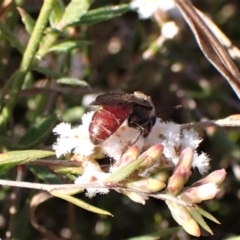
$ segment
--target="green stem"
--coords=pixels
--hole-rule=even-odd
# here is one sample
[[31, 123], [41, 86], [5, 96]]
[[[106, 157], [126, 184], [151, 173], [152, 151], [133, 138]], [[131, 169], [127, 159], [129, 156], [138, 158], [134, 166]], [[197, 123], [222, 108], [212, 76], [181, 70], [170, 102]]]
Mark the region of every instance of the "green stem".
[[24, 53], [19, 69], [15, 74], [14, 79], [10, 93], [5, 105], [2, 110], [2, 112], [0, 116], [0, 129], [1, 135], [6, 134], [7, 128], [7, 122], [8, 122], [11, 115], [14, 107], [17, 100], [17, 96], [19, 92], [20, 91], [26, 75], [27, 74], [36, 54], [39, 44], [41, 38], [46, 25], [47, 25], [48, 19], [55, 1], [56, 0], [45, 0], [41, 10], [35, 26], [31, 37]]
[[38, 18], [31, 37], [29, 41], [28, 45], [24, 54], [23, 57], [22, 61], [20, 65], [20, 71], [25, 73], [26, 74], [31, 64], [39, 45], [40, 40], [46, 25], [47, 25], [48, 20], [55, 0], [45, 0], [42, 8]]

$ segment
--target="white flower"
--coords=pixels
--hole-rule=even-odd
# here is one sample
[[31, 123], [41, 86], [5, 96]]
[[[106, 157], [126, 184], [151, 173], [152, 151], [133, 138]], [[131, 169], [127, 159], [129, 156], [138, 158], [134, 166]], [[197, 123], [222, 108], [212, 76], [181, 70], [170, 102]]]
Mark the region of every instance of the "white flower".
[[204, 175], [204, 174], [208, 173], [209, 169], [210, 171], [210, 167], [209, 163], [210, 159], [207, 155], [206, 153], [201, 153], [199, 156], [195, 151], [194, 156], [194, 158], [192, 166], [194, 167], [192, 168], [198, 168], [198, 169], [200, 173], [200, 174]]
[[145, 140], [146, 145], [152, 146], [158, 143], [167, 142], [173, 140], [178, 142], [180, 139], [180, 127], [176, 124], [172, 122], [163, 122], [160, 120], [158, 118], [150, 133], [146, 139]]
[[70, 124], [66, 123], [61, 123], [54, 128], [53, 131], [54, 133], [59, 135], [59, 136], [56, 143], [54, 143], [53, 148], [55, 150], [57, 158], [58, 157], [73, 152], [76, 154], [80, 154], [84, 156], [88, 156], [92, 154], [94, 150], [95, 146], [91, 142], [89, 138], [88, 128], [90, 123], [90, 120], [93, 114], [93, 112], [91, 112], [86, 114], [82, 117], [83, 125], [81, 125], [75, 128], [72, 128]]
[[188, 130], [184, 129], [183, 128], [182, 134], [182, 138], [183, 148], [185, 148], [189, 146], [190, 147], [193, 149], [196, 149], [202, 141], [202, 139], [199, 139], [199, 136], [197, 132], [193, 129]]
[[158, 8], [162, 10], [163, 11], [169, 11], [174, 9], [175, 7], [174, 1], [172, 0], [133, 0], [130, 5], [131, 9], [136, 10], [141, 18], [144, 19], [149, 18], [156, 12]]
[[89, 184], [89, 185], [94, 184], [98, 185], [98, 187], [87, 187], [85, 188], [87, 192], [86, 195], [86, 196], [90, 197], [90, 198], [94, 196], [98, 193], [103, 194], [107, 194], [109, 191], [109, 189], [105, 188], [103, 182], [111, 175], [108, 173], [106, 173], [101, 170], [98, 164], [89, 161], [85, 166], [84, 171], [84, 173], [75, 180], [75, 184], [84, 185], [82, 186]]
[[176, 153], [175, 148], [178, 148], [181, 143], [181, 138], [180, 129], [179, 125], [176, 124], [172, 122], [162, 122], [158, 119], [157, 121], [148, 137], [146, 139], [146, 145], [148, 146], [152, 146], [156, 144], [160, 143], [164, 145], [164, 151], [163, 153], [168, 160], [172, 162], [176, 165], [178, 161], [178, 157], [179, 157]]
[[[179, 157], [182, 150], [190, 146], [194, 151], [194, 156], [193, 167], [197, 167], [201, 174], [205, 174], [209, 169], [209, 159], [207, 155], [203, 153], [199, 155], [197, 154], [196, 150], [202, 140], [199, 137], [197, 132], [193, 129], [181, 131], [180, 126], [172, 122], [163, 122], [158, 119], [152, 129], [149, 135], [145, 138], [141, 135], [139, 130], [128, 126], [128, 120], [125, 120], [121, 126], [111, 136], [96, 147], [91, 141], [89, 137], [89, 126], [94, 112], [83, 114], [82, 121], [82, 125], [72, 128], [70, 124], [66, 123], [62, 123], [56, 126], [53, 131], [54, 133], [59, 135], [56, 142], [53, 146], [53, 148], [56, 152], [57, 157], [69, 153], [73, 153], [87, 157], [95, 153], [97, 148], [98, 153], [103, 153], [117, 162], [124, 153], [128, 150], [129, 146], [135, 145], [141, 151], [161, 142], [164, 147], [163, 154], [167, 160], [175, 165], [178, 163]], [[159, 167], [160, 162], [156, 162], [156, 165], [151, 167], [151, 171]]]
[[116, 160], [120, 159], [123, 153], [127, 150], [129, 146], [133, 145], [138, 146], [139, 149], [142, 149], [144, 145], [144, 141], [143, 137], [139, 134], [139, 130], [133, 128], [129, 128], [127, 120], [123, 122], [123, 123], [114, 134], [110, 136], [110, 138], [103, 142], [102, 147], [103, 151], [110, 157]]

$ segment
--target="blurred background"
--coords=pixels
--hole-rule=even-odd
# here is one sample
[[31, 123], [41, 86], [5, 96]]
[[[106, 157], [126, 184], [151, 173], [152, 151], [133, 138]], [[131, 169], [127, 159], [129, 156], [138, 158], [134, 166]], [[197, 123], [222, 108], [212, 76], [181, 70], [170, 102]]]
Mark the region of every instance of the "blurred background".
[[[212, 119], [216, 120], [238, 113], [240, 109], [239, 100], [229, 84], [208, 61], [199, 48], [192, 33], [178, 12], [160, 11], [160, 20], [154, 16], [144, 19], [139, 18], [138, 12], [125, 8], [119, 15], [105, 21], [82, 21], [58, 35], [55, 44], [70, 40], [76, 43], [75, 47], [69, 47], [63, 50], [55, 49], [45, 52], [27, 75], [4, 133], [0, 133], [0, 151], [27, 149], [52, 149], [52, 145], [56, 139], [52, 132], [53, 127], [60, 122], [65, 121], [75, 125], [80, 124], [82, 114], [89, 110], [88, 104], [97, 94], [105, 92], [125, 92], [130, 93], [137, 90], [151, 96], [158, 113], [181, 103], [184, 108], [161, 114], [163, 121], [173, 121], [180, 124]], [[80, 193], [79, 198], [91, 204], [110, 211], [115, 217], [108, 217], [92, 213], [56, 198], [51, 199], [38, 207], [36, 213], [38, 223], [54, 233], [60, 239], [126, 239], [177, 226], [164, 202], [153, 199], [148, 200], [145, 206], [133, 202], [125, 196], [112, 192], [107, 195], [99, 195], [90, 200]], [[208, 222], [215, 236], [205, 233], [198, 239], [225, 239], [240, 235], [240, 164], [240, 130], [236, 128], [223, 128], [209, 127], [197, 129], [203, 140], [198, 151], [207, 153], [211, 159], [211, 170], [224, 168], [229, 172], [216, 199], [202, 203], [202, 207], [211, 213], [220, 221], [221, 225]], [[0, 238], [5, 239], [47, 239], [31, 225], [29, 217], [29, 201], [38, 192], [34, 190], [0, 187]], [[232, 46], [236, 46], [234, 63], [240, 70], [238, 50], [240, 35], [239, 21], [240, 1], [236, 0], [206, 1], [192, 0], [193, 5], [209, 16], [212, 20], [232, 42]], [[0, 6], [0, 22], [10, 29], [23, 46], [27, 45], [30, 35], [16, 7], [19, 6], [29, 14], [33, 20], [37, 20], [43, 1], [1, 1]], [[67, 177], [54, 173], [44, 166], [27, 165], [18, 167], [1, 176], [2, 178], [32, 182], [59, 183], [71, 183]], [[5, 89], [10, 77], [20, 64], [23, 55], [8, 40], [5, 33], [0, 31], [0, 89]], [[92, 3], [90, 11], [111, 6], [128, 4], [128, 1], [99, 0]], [[164, 239], [195, 239], [181, 230], [175, 230]], [[163, 28], [169, 22], [173, 23], [173, 35], [163, 37]], [[44, 130], [29, 133], [29, 129], [36, 128], [45, 124]], [[79, 80], [77, 85], [71, 81], [63, 82], [66, 77]], [[40, 44], [44, 46], [53, 39], [48, 36]], [[196, 170], [192, 181], [201, 178]], [[12, 232], [11, 238], [5, 237], [8, 231]]]

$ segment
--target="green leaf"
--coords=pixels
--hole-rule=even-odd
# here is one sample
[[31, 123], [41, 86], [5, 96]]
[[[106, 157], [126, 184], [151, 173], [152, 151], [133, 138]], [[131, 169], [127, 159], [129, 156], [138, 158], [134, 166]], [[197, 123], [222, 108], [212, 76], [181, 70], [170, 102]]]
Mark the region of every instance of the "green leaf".
[[61, 29], [72, 24], [76, 22], [86, 13], [90, 6], [93, 1], [91, 0], [71, 0], [71, 1], [66, 8], [62, 18], [59, 24], [59, 25]]
[[37, 159], [55, 155], [55, 152], [50, 151], [32, 150], [25, 150], [21, 151], [12, 151], [0, 154], [0, 174], [7, 172], [7, 171], [16, 166], [20, 164], [24, 164]]
[[42, 166], [28, 166], [28, 168], [38, 179], [42, 180], [46, 183], [53, 184], [60, 184], [62, 183], [59, 177], [51, 171], [48, 169]]
[[99, 214], [108, 215], [112, 216], [113, 215], [109, 212], [102, 209], [96, 207], [85, 202], [70, 195], [66, 195], [57, 193], [58, 192], [54, 190], [54, 191], [49, 192], [54, 196], [62, 199], [72, 203], [86, 210]]
[[77, 107], [73, 107], [66, 110], [62, 115], [62, 120], [65, 122], [79, 122], [79, 120], [85, 112], [85, 109], [84, 108], [80, 106], [75, 106]]
[[212, 231], [205, 221], [202, 216], [194, 207], [192, 207], [188, 208], [189, 211], [194, 220], [198, 222], [196, 223], [199, 223], [201, 227], [211, 234], [212, 236], [213, 234], [213, 232]]
[[19, 7], [17, 8], [21, 17], [21, 19], [24, 24], [25, 28], [30, 35], [32, 34], [35, 24], [35, 20], [23, 9]]
[[36, 146], [41, 143], [44, 142], [51, 132], [56, 122], [56, 116], [54, 115], [52, 115], [48, 117], [43, 119], [38, 123], [31, 127], [19, 141], [17, 145], [19, 149], [25, 149], [30, 148]]
[[13, 47], [14, 47], [22, 54], [24, 53], [25, 49], [24, 47], [18, 39], [10, 29], [0, 21], [0, 30], [3, 34], [3, 35], [10, 43]]
[[198, 206], [199, 205], [195, 205], [195, 209], [202, 215], [206, 218], [218, 224], [220, 224], [220, 222], [212, 215]]
[[75, 78], [63, 77], [65, 78], [61, 78], [57, 80], [57, 83], [68, 85], [82, 87], [86, 87], [90, 88], [89, 84], [86, 81]]
[[129, 4], [123, 4], [121, 5], [104, 7], [88, 11], [87, 13], [83, 15], [79, 21], [73, 24], [76, 26], [84, 24], [95, 24], [99, 22], [110, 20], [117, 17], [122, 15], [125, 13], [130, 10], [130, 8]]
[[155, 232], [140, 236], [128, 238], [125, 240], [157, 240], [161, 238], [161, 237], [165, 237], [169, 236], [169, 237], [173, 234], [180, 230], [182, 228], [178, 227], [173, 227], [175, 228], [169, 228], [161, 230]]
[[85, 170], [81, 167], [52, 167], [54, 168], [50, 168], [55, 172], [63, 175], [73, 174], [78, 175], [82, 175], [84, 171]]
[[147, 157], [147, 156], [143, 158], [141, 157], [132, 162], [125, 166], [124, 166], [114, 173], [107, 179], [103, 182], [106, 184], [110, 183], [115, 183], [119, 182], [123, 180], [128, 176], [134, 171], [138, 168], [138, 167]]
[[60, 43], [53, 46], [49, 48], [47, 52], [68, 52], [72, 50], [78, 48], [82, 48], [80, 47], [92, 44], [88, 41], [66, 41], [61, 43]]
[[59, 22], [61, 19], [63, 15], [65, 7], [62, 0], [56, 0], [53, 6], [49, 20], [51, 27], [55, 27], [58, 22], [59, 24]]

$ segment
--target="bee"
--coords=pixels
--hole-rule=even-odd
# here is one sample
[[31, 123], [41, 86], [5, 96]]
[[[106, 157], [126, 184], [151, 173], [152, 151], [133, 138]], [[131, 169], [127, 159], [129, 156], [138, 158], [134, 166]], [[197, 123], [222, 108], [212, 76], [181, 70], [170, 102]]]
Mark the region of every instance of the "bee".
[[149, 134], [156, 121], [157, 115], [155, 111], [155, 108], [152, 102], [151, 97], [144, 94], [140, 92], [134, 92], [133, 94], [117, 93], [105, 93], [98, 96], [90, 105], [98, 105], [100, 106], [93, 115], [91, 122], [89, 126], [89, 134], [91, 142], [96, 145], [100, 144], [104, 141], [108, 139], [111, 135], [115, 133], [121, 125], [126, 119], [129, 127], [139, 130], [139, 136], [147, 137]]

